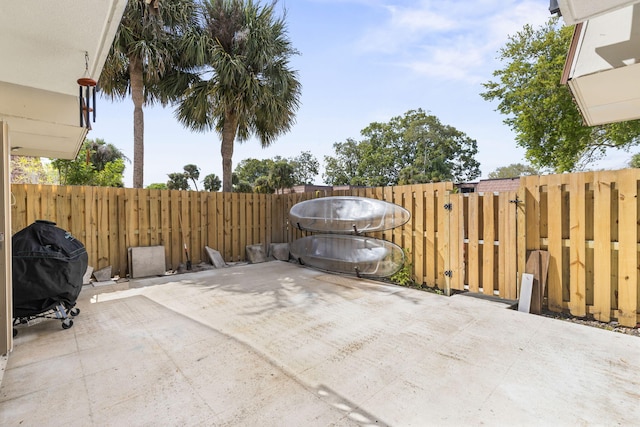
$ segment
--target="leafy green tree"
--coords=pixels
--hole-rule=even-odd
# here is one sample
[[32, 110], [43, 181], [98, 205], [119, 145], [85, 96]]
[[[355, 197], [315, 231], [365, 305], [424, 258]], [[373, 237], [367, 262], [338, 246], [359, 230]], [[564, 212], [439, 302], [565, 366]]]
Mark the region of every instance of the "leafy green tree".
[[124, 161], [119, 159], [107, 164], [103, 170], [99, 171], [90, 163], [87, 163], [85, 159], [65, 160], [57, 159], [52, 162], [53, 167], [58, 171], [59, 181], [61, 185], [84, 185], [108, 187], [124, 187], [123, 179], [124, 165]]
[[350, 138], [343, 142], [339, 142], [332, 144], [336, 154], [335, 157], [329, 156], [324, 156], [325, 166], [325, 171], [323, 175], [324, 182], [330, 185], [348, 185], [357, 180], [358, 178], [359, 153], [358, 148], [359, 143]]
[[512, 178], [529, 175], [538, 175], [539, 171], [532, 166], [519, 163], [515, 163], [507, 166], [499, 167], [494, 171], [488, 174], [488, 178], [492, 179], [503, 178]]
[[219, 177], [215, 174], [210, 174], [206, 176], [205, 176], [203, 180], [204, 190], [212, 192], [216, 192], [220, 190], [221, 186], [221, 181]]
[[94, 165], [97, 170], [103, 170], [107, 164], [117, 159], [121, 159], [129, 162], [129, 160], [120, 149], [119, 149], [112, 144], [109, 144], [101, 138], [97, 138], [94, 140], [88, 139], [86, 140], [88, 151], [90, 155], [90, 162]]
[[96, 138], [95, 140], [87, 139], [85, 143], [86, 152], [89, 157], [89, 162], [99, 171], [103, 170], [108, 164], [116, 160], [120, 159], [124, 161], [129, 161], [129, 160], [120, 149], [100, 138]]
[[250, 192], [253, 192], [261, 194], [270, 194], [274, 193], [275, 189], [269, 177], [261, 176], [255, 182]]
[[629, 166], [633, 168], [640, 168], [640, 153], [637, 153], [633, 155], [629, 161]]
[[251, 193], [253, 192], [253, 188], [252, 184], [245, 181], [241, 181], [237, 174], [235, 172], [232, 174], [232, 178], [233, 192], [240, 193]]
[[273, 159], [268, 159], [260, 160], [251, 158], [242, 160], [236, 168], [233, 175], [234, 179], [234, 192], [240, 192], [273, 193], [276, 189], [289, 188], [296, 184], [295, 177], [296, 167], [294, 161], [290, 159], [285, 159], [276, 155]]
[[43, 164], [41, 157], [33, 157], [12, 155], [10, 159], [10, 167], [11, 173], [10, 178], [12, 183], [43, 184], [51, 184], [55, 183], [55, 178], [50, 164]]
[[604, 155], [607, 148], [627, 149], [639, 143], [640, 124], [638, 120], [591, 127], [584, 126], [582, 117], [572, 98], [569, 88], [560, 82], [574, 27], [559, 25], [557, 18], [553, 18], [537, 30], [527, 24], [521, 31], [510, 37], [508, 42], [499, 52], [499, 57], [505, 64], [504, 68], [494, 71], [493, 76], [497, 79], [484, 84], [486, 91], [481, 94], [485, 100], [499, 100], [498, 111], [508, 117], [503, 121], [516, 133], [516, 143], [525, 149], [527, 159], [536, 167], [542, 168], [547, 167], [559, 172], [578, 170]]
[[451, 126], [443, 125], [434, 115], [427, 115], [422, 109], [408, 111], [405, 115], [392, 118], [389, 123], [372, 123], [360, 133], [365, 138], [359, 142], [350, 139], [343, 143], [334, 144], [336, 156], [325, 156], [325, 173], [323, 177], [328, 184], [337, 185], [385, 186], [406, 183], [432, 182], [450, 180], [458, 182], [472, 180], [480, 175], [479, 164], [475, 158], [477, 151], [477, 142]]
[[86, 140], [83, 145], [75, 160], [56, 159], [51, 162], [52, 167], [58, 171], [59, 181], [62, 185], [79, 185], [100, 186], [123, 187], [123, 174], [125, 169], [125, 165], [124, 161], [126, 158], [120, 150], [100, 139], [94, 140]]
[[95, 175], [94, 185], [101, 186], [120, 187], [124, 187], [123, 178], [123, 174], [125, 169], [125, 165], [123, 159], [116, 159], [116, 160], [106, 163], [103, 169], [98, 171]]
[[292, 165], [286, 160], [280, 160], [273, 163], [269, 173], [268, 180], [270, 184], [274, 189], [278, 189], [291, 188], [295, 184], [294, 175], [294, 169]]
[[75, 160], [59, 159], [52, 160], [52, 166], [58, 171], [58, 180], [61, 185], [93, 185], [93, 181], [92, 177], [95, 171], [94, 167], [82, 159], [75, 158]]
[[288, 37], [284, 17], [277, 17], [275, 12], [276, 0], [262, 6], [252, 0], [205, 0], [204, 5], [202, 37], [188, 50], [187, 56], [194, 57], [200, 56], [205, 69], [199, 71], [197, 78], [185, 93], [176, 111], [177, 118], [184, 125], [196, 131], [215, 130], [221, 137], [221, 150], [223, 170], [223, 191], [232, 191], [232, 158], [235, 138], [244, 143], [252, 134], [256, 136], [263, 147], [271, 145], [277, 137], [288, 131], [294, 122], [295, 112], [298, 108], [301, 86], [296, 72], [289, 68], [289, 58], [297, 52], [292, 46]]
[[169, 173], [168, 175], [169, 179], [166, 185], [168, 189], [173, 190], [190, 190], [189, 182], [189, 178], [183, 173], [178, 172], [176, 173]]
[[319, 171], [319, 161], [308, 151], [304, 151], [299, 156], [289, 159], [289, 162], [293, 168], [294, 184], [312, 184]]
[[150, 189], [167, 190], [168, 188], [167, 184], [165, 183], [153, 183], [149, 185], [145, 188]]
[[[240, 193], [252, 193], [253, 191], [253, 186], [249, 183], [242, 181], [237, 183], [235, 183], [233, 188], [233, 192]], [[260, 177], [259, 180], [266, 180], [268, 184], [268, 178], [266, 177]], [[273, 194], [273, 190], [269, 192]], [[260, 181], [261, 185], [263, 181]]]
[[414, 184], [423, 183], [431, 181], [431, 177], [426, 175], [420, 170], [414, 166], [408, 166], [400, 170], [399, 174], [398, 185], [407, 185]]
[[134, 153], [133, 188], [143, 188], [144, 150], [144, 127], [143, 106], [152, 105], [159, 101], [163, 106], [171, 101], [175, 93], [169, 92], [167, 87], [159, 84], [166, 75], [176, 69], [188, 66], [184, 63], [189, 57], [183, 55], [182, 43], [193, 38], [192, 30], [197, 28], [196, 21], [196, 2], [192, 0], [164, 0], [160, 1], [128, 0], [123, 16], [99, 81], [100, 89], [113, 99], [123, 100], [130, 95], [134, 105], [133, 121], [134, 135]]
[[254, 184], [258, 178], [268, 176], [274, 161], [271, 159], [260, 160], [252, 158], [248, 158], [239, 162], [234, 171], [234, 174], [238, 182], [245, 182], [250, 184]]
[[195, 190], [198, 191], [197, 182], [198, 179], [200, 175], [200, 170], [196, 165], [192, 164], [188, 164], [183, 167], [186, 178], [191, 180], [194, 184]]

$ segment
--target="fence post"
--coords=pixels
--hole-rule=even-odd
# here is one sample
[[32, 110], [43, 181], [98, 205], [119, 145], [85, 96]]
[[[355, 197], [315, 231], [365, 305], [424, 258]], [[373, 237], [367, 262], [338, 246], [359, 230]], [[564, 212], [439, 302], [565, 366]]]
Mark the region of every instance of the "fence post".
[[444, 205], [443, 203], [444, 230], [442, 230], [442, 238], [443, 242], [441, 247], [443, 252], [444, 266], [444, 292], [446, 296], [451, 296], [451, 280], [453, 272], [451, 266], [451, 255], [450, 251], [451, 245], [450, 239], [451, 233], [451, 210], [452, 212], [451, 195], [447, 190], [443, 197]]

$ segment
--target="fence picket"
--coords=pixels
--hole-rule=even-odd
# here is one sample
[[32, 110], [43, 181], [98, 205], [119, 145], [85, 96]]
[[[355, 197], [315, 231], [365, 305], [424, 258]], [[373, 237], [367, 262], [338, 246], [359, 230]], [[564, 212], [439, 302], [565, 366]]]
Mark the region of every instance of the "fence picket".
[[436, 192], [434, 186], [429, 186], [425, 192], [425, 253], [425, 282], [429, 287], [433, 287], [437, 286], [436, 241], [436, 223], [437, 225]]
[[104, 267], [112, 265], [112, 275], [124, 276], [125, 271], [124, 266], [121, 262], [119, 257], [122, 252], [118, 234], [119, 224], [118, 200], [123, 189], [110, 188], [106, 191], [105, 202], [107, 212], [106, 219], [106, 224], [101, 224], [97, 231], [101, 237], [106, 239], [108, 242], [107, 258], [101, 266]]
[[50, 219], [42, 217], [42, 213], [40, 205], [40, 186], [39, 185], [35, 186], [27, 186], [26, 207], [26, 227], [39, 219], [44, 219], [52, 221], [57, 222], [58, 215], [62, 216], [63, 213], [58, 214], [58, 209], [55, 213]]
[[160, 207], [159, 196], [160, 190], [149, 190], [147, 199], [149, 208], [148, 224], [149, 244], [151, 246], [156, 246], [160, 244], [160, 215], [159, 211]]
[[483, 234], [482, 257], [483, 261], [482, 268], [482, 280], [483, 294], [492, 296], [494, 293], [494, 284], [495, 248], [494, 244], [495, 238], [495, 211], [494, 194], [490, 192], [486, 192], [483, 196], [483, 222], [482, 226]]
[[[80, 222], [85, 209], [76, 203], [73, 205], [70, 193], [72, 188], [67, 186], [65, 187], [58, 187], [58, 190], [56, 200], [56, 213], [54, 221], [61, 228], [69, 231], [77, 237], [84, 241], [85, 237], [81, 230], [75, 229], [72, 230], [69, 222], [72, 216], [76, 216]], [[39, 209], [39, 205], [37, 202], [34, 207], [34, 212], [36, 215], [41, 212]], [[40, 218], [34, 217], [27, 222], [30, 224]], [[39, 198], [39, 193], [36, 197], [36, 202]]]
[[464, 198], [462, 194], [450, 194], [451, 212], [451, 218], [449, 222], [449, 270], [451, 271], [450, 280], [451, 289], [462, 291], [464, 290], [465, 278], [464, 241]]
[[224, 259], [234, 261], [232, 248], [231, 245], [231, 237], [233, 224], [232, 219], [232, 205], [233, 193], [223, 193], [223, 217], [222, 215], [223, 223], [223, 227], [224, 241], [222, 246]]
[[[122, 189], [118, 192], [117, 207], [117, 212], [118, 240], [120, 244], [118, 253], [120, 269], [118, 274], [120, 274], [123, 278], [128, 273], [127, 258], [128, 260], [126, 233], [126, 221], [122, 221], [122, 218], [126, 218], [125, 203], [127, 189]], [[89, 261], [89, 265], [93, 265], [91, 258]]]
[[610, 207], [614, 201], [612, 198], [612, 189], [615, 179], [612, 173], [604, 172], [596, 173], [594, 191], [594, 211], [598, 212], [597, 220], [594, 225], [594, 258], [599, 261], [594, 263], [594, 293], [593, 314], [596, 319], [605, 322], [609, 322], [611, 313], [611, 272], [612, 268], [611, 233], [611, 227], [612, 217]]
[[95, 196], [97, 203], [97, 223], [94, 228], [90, 230], [91, 234], [96, 236], [98, 245], [97, 246], [97, 255], [95, 268], [100, 269], [108, 266], [110, 257], [109, 248], [109, 209], [108, 205], [109, 193], [107, 190], [102, 192], [96, 192]]
[[569, 214], [570, 220], [570, 254], [569, 258], [570, 272], [570, 292], [569, 307], [571, 314], [581, 317], [586, 316], [586, 258], [586, 229], [585, 222], [586, 218], [585, 209], [585, 180], [587, 180], [587, 175], [582, 173], [571, 175], [569, 192], [570, 196], [570, 210]]
[[618, 176], [619, 196], [619, 227], [621, 231], [619, 235], [619, 271], [617, 317], [621, 325], [634, 327], [637, 323], [638, 299], [638, 169], [628, 169], [620, 172]]
[[[215, 193], [215, 208], [216, 228], [215, 245], [213, 248], [217, 250], [223, 258], [225, 256], [224, 243], [224, 237], [225, 233], [224, 229], [225, 225], [224, 218], [224, 201], [225, 193]], [[225, 261], [230, 259], [226, 258], [225, 257]]]
[[545, 177], [542, 182], [547, 184], [548, 202], [549, 211], [547, 212], [548, 224], [548, 249], [550, 256], [550, 260], [548, 276], [548, 306], [551, 311], [561, 312], [563, 307], [563, 276], [562, 272], [563, 266], [563, 239], [562, 226], [563, 216], [567, 214], [564, 210], [562, 181], [562, 175], [553, 175]]
[[468, 203], [468, 216], [467, 220], [468, 236], [467, 253], [468, 251], [468, 269], [469, 273], [468, 282], [468, 288], [470, 292], [478, 292], [481, 283], [480, 276], [481, 266], [479, 260], [481, 259], [480, 254], [480, 239], [479, 235], [480, 231], [480, 197], [478, 193], [471, 193], [467, 195]]
[[138, 246], [150, 246], [150, 217], [151, 213], [149, 192], [137, 188], [136, 193], [138, 225]]
[[195, 191], [191, 191], [189, 194], [189, 206], [190, 212], [189, 221], [190, 239], [188, 248], [190, 257], [193, 264], [197, 264], [203, 261], [202, 252], [203, 254], [203, 246], [200, 238], [201, 228], [200, 197], [203, 193]]
[[511, 191], [502, 193], [498, 197], [499, 211], [498, 216], [500, 223], [498, 227], [498, 233], [499, 237], [498, 242], [498, 264], [501, 268], [499, 269], [498, 286], [498, 293], [501, 298], [512, 300], [517, 298], [517, 285], [518, 281], [517, 274], [517, 254], [516, 218], [518, 206], [516, 201], [517, 193]]
[[439, 289], [444, 289], [447, 283], [445, 273], [449, 255], [449, 247], [448, 243], [449, 235], [448, 223], [449, 219], [449, 212], [446, 206], [449, 200], [448, 193], [440, 184], [436, 184], [436, 210], [437, 214], [436, 223], [436, 284]]
[[165, 256], [165, 268], [168, 270], [172, 268], [171, 253], [172, 247], [171, 234], [171, 193], [168, 191], [161, 191], [160, 194], [160, 209], [159, 207], [161, 229], [159, 243], [164, 246]]
[[[414, 244], [411, 253], [411, 260], [413, 264], [414, 280], [419, 284], [425, 283], [425, 231], [425, 215], [424, 193], [425, 193], [424, 186], [416, 185], [412, 187], [415, 200], [414, 209], [411, 211], [414, 237]], [[368, 192], [367, 197], [371, 197], [374, 193]]]
[[204, 249], [204, 247], [208, 245], [208, 231], [209, 227], [208, 212], [208, 206], [209, 192], [203, 192], [199, 194], [198, 200], [199, 210], [199, 217], [197, 220], [199, 227], [199, 247], [197, 248], [200, 254], [201, 261], [205, 263], [209, 263], [210, 261]]
[[42, 185], [38, 187], [39, 197], [41, 201], [40, 206], [40, 216], [42, 219], [51, 218], [55, 218], [56, 209], [55, 202], [56, 204], [56, 199], [53, 192], [53, 186], [46, 185]]

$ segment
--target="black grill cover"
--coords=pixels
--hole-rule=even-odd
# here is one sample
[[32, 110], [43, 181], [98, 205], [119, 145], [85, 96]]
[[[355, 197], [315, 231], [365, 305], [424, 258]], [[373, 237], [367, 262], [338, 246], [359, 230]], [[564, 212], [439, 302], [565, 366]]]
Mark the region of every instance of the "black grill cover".
[[36, 315], [44, 312], [61, 303], [65, 304], [69, 308], [74, 305], [82, 287], [83, 279], [88, 263], [88, 256], [84, 245], [73, 237], [69, 232], [55, 226], [53, 222], [39, 220], [13, 235], [12, 239], [13, 253], [12, 257], [13, 297], [13, 318]]

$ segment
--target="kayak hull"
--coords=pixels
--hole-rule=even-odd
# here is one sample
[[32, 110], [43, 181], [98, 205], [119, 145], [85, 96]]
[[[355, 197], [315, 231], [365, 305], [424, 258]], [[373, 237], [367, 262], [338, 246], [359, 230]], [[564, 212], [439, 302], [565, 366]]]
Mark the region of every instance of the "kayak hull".
[[370, 198], [350, 196], [335, 196], [308, 200], [295, 204], [290, 211], [290, 224], [302, 230], [324, 233], [347, 234], [357, 234], [387, 230], [401, 226], [410, 220], [410, 212], [403, 207], [387, 202]]
[[358, 276], [387, 277], [392, 275], [402, 268], [404, 264], [404, 254], [402, 249], [393, 243], [383, 240], [362, 236], [330, 234], [332, 235], [312, 235], [296, 240], [291, 244], [290, 251], [293, 257], [301, 263], [322, 270], [350, 274], [354, 274]]

